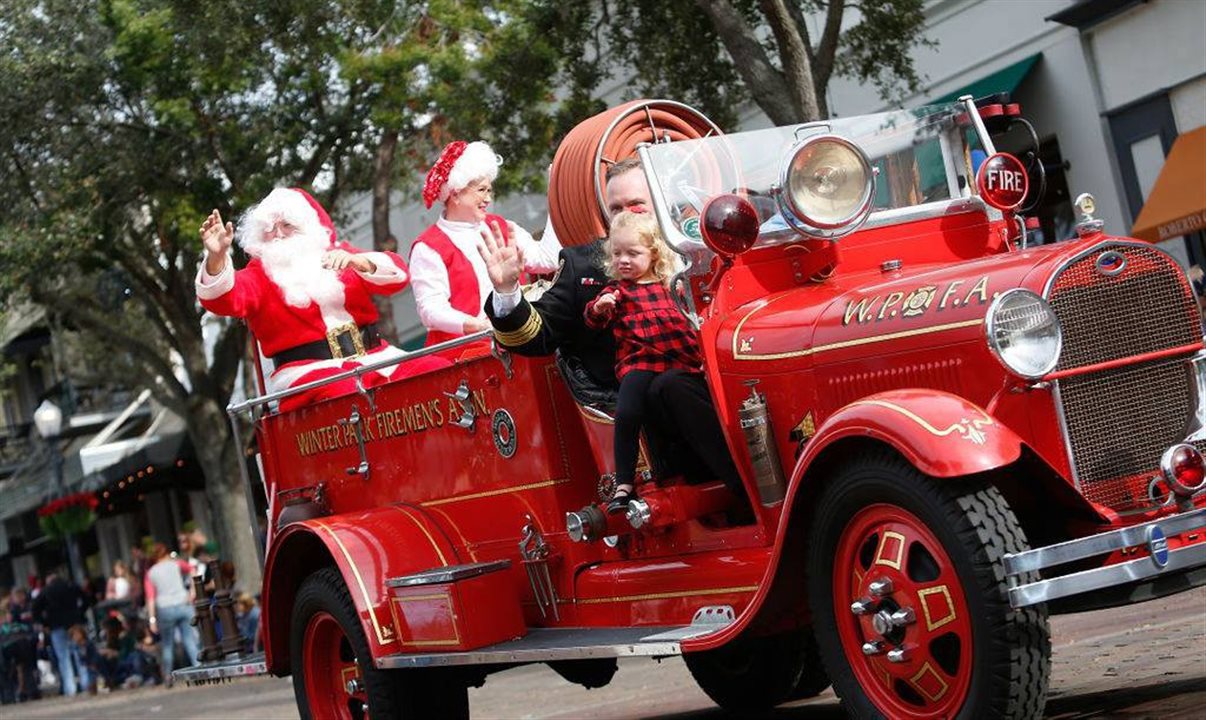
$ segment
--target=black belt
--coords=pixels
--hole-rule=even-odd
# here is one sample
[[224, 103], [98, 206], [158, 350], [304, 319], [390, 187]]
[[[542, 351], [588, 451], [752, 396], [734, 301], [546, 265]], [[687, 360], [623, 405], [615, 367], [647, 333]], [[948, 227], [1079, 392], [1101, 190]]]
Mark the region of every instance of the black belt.
[[338, 359], [363, 356], [367, 351], [375, 349], [381, 343], [381, 337], [375, 324], [371, 324], [359, 327], [352, 322], [327, 330], [326, 339], [307, 343], [284, 350], [271, 357], [274, 367], [278, 368], [285, 364], [302, 360], [317, 360]]

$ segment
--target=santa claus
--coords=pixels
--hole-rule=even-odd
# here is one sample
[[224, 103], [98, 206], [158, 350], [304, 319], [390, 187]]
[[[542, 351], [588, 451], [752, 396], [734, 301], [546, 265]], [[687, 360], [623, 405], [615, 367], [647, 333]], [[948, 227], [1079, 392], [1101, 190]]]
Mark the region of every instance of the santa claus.
[[540, 243], [519, 226], [487, 211], [493, 197], [493, 184], [502, 161], [485, 142], [456, 141], [446, 146], [439, 159], [427, 174], [423, 192], [424, 203], [429, 209], [437, 202], [443, 203], [444, 209], [437, 221], [419, 236], [412, 245], [410, 259], [413, 286], [419, 317], [428, 330], [427, 344], [431, 345], [491, 327], [482, 308], [492, 288], [481, 250], [484, 238], [516, 247], [526, 270], [533, 273], [549, 273], [557, 269], [560, 246], [550, 232]]
[[[236, 235], [232, 223], [224, 223], [216, 208], [199, 229], [207, 253], [196, 279], [196, 294], [204, 308], [216, 314], [244, 318], [274, 368], [267, 380], [269, 393], [327, 378], [369, 362], [404, 357], [405, 353], [383, 340], [374, 326], [379, 314], [370, 296], [394, 294], [408, 285], [409, 277], [405, 262], [392, 252], [365, 252], [338, 241], [331, 219], [319, 203], [304, 190], [277, 188], [248, 211], [238, 226], [238, 242], [251, 258], [245, 269], [234, 270], [228, 251]], [[284, 399], [281, 410], [322, 399], [347, 394], [357, 390], [353, 379], [342, 379]], [[364, 374], [362, 381], [366, 387], [413, 372], [405, 365], [388, 367]]]

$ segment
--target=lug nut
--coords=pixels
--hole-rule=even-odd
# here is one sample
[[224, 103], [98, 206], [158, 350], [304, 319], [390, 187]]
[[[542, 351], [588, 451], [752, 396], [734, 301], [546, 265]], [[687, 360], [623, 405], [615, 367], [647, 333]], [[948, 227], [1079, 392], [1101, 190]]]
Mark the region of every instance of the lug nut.
[[912, 624], [916, 621], [916, 616], [914, 610], [910, 607], [904, 607], [891, 614], [890, 619], [894, 627], [901, 627]]
[[887, 652], [887, 658], [889, 662], [896, 663], [902, 663], [908, 661], [908, 654], [906, 648], [902, 647], [898, 647]]
[[893, 593], [893, 586], [891, 580], [886, 578], [881, 578], [870, 583], [868, 587], [871, 594], [874, 596], [881, 597]]
[[870, 598], [861, 598], [851, 604], [851, 612], [856, 615], [865, 615], [871, 613], [874, 609], [874, 601]]
[[872, 625], [875, 631], [882, 635], [886, 635], [891, 632], [895, 627], [892, 618], [892, 614], [885, 610], [881, 610], [872, 617]]
[[865, 642], [862, 647], [863, 654], [869, 656], [880, 654], [883, 650], [884, 645], [880, 640]]
[[351, 678], [346, 683], [345, 687], [348, 694], [353, 695], [357, 694], [363, 690], [363, 686], [359, 678]]

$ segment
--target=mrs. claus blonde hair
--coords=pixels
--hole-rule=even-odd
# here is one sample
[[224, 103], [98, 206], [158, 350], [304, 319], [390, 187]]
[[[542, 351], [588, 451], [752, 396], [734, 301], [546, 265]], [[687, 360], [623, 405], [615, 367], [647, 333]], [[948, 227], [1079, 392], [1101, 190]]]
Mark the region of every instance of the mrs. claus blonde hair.
[[[612, 217], [610, 225], [610, 234], [621, 229], [632, 230], [644, 246], [650, 249], [652, 270], [659, 282], [668, 287], [675, 270], [675, 258], [674, 253], [665, 242], [657, 222], [652, 213], [644, 212], [623, 211]], [[613, 279], [620, 279], [611, 261], [612, 249], [611, 239], [609, 235], [605, 251], [605, 273]]]

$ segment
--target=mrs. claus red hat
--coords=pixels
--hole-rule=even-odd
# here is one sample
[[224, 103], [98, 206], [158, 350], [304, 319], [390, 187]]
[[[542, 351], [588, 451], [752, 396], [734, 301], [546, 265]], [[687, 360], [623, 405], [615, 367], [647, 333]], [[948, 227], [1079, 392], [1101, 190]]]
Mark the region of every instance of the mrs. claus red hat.
[[451, 193], [462, 189], [475, 180], [484, 179], [495, 180], [502, 161], [485, 142], [479, 141], [468, 143], [464, 141], [454, 141], [445, 147], [436, 163], [432, 166], [427, 175], [422, 194], [426, 207], [430, 208], [437, 200], [445, 201]]

